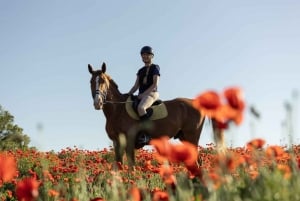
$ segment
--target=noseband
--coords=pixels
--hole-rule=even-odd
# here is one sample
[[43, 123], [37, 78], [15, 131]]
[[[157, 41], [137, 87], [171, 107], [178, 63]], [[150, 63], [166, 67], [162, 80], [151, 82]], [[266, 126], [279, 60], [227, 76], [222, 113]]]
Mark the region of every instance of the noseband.
[[105, 92], [101, 92], [98, 88], [95, 93], [94, 98], [94, 100], [96, 96], [100, 97], [104, 105], [106, 103], [107, 91], [107, 89]]
[[107, 91], [107, 87], [106, 90], [104, 92], [100, 90], [99, 89], [99, 74], [96, 78], [95, 83], [96, 81], [96, 87], [95, 87], [96, 89], [94, 97], [93, 97], [95, 101], [95, 99], [96, 97], [98, 101], [100, 97], [102, 101], [102, 104], [105, 104], [106, 103]]

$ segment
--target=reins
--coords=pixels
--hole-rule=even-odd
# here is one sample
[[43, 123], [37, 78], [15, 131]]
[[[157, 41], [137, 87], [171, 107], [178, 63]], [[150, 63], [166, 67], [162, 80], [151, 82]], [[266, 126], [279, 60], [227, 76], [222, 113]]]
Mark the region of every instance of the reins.
[[115, 104], [121, 104], [132, 103], [135, 101], [110, 101], [106, 100], [107, 95], [107, 91], [106, 89], [105, 93], [100, 91], [101, 90], [96, 90], [96, 95], [97, 93], [100, 97], [101, 95], [102, 101], [103, 99], [103, 104], [108, 104], [106, 103]]
[[107, 103], [114, 104], [121, 104], [132, 103], [135, 101], [111, 101], [107, 100], [107, 94], [108, 90], [106, 87], [104, 91], [99, 90], [99, 78], [101, 77], [97, 76], [96, 79], [96, 88], [95, 95], [97, 95], [101, 97], [103, 104], [109, 104]]
[[104, 100], [104, 103], [103, 104], [111, 103], [112, 104], [121, 104], [128, 103], [132, 103], [135, 101], [110, 101]]

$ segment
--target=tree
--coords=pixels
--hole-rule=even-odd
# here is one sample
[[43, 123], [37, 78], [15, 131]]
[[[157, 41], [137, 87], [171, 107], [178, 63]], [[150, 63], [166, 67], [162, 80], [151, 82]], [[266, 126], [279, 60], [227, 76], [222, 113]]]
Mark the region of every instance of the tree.
[[30, 139], [27, 135], [23, 133], [23, 129], [18, 126], [19, 125], [14, 124], [14, 116], [12, 116], [9, 112], [4, 110], [0, 104], [0, 150], [8, 150], [23, 149], [28, 148], [28, 145], [30, 141]]

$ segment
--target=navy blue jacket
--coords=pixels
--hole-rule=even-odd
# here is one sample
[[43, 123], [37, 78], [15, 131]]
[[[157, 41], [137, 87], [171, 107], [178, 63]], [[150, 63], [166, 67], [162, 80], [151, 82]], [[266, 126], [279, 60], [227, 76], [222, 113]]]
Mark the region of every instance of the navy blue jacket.
[[[153, 83], [153, 79], [154, 75], [156, 75], [160, 76], [160, 69], [159, 65], [155, 64], [153, 64], [149, 67], [147, 67], [145, 66], [138, 70], [137, 74], [139, 78], [139, 94], [140, 94], [147, 90]], [[146, 83], [142, 82], [147, 75], [147, 78]], [[147, 68], [150, 68], [148, 74], [149, 75], [145, 74], [147, 73]]]

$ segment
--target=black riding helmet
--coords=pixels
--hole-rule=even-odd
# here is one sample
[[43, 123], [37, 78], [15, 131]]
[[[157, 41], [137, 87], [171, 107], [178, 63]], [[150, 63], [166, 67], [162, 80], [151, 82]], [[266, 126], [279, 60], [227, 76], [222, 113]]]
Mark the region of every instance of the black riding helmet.
[[143, 53], [146, 53], [154, 55], [154, 53], [152, 47], [148, 46], [144, 46], [144, 48], [143, 46], [140, 52], [141, 56]]

